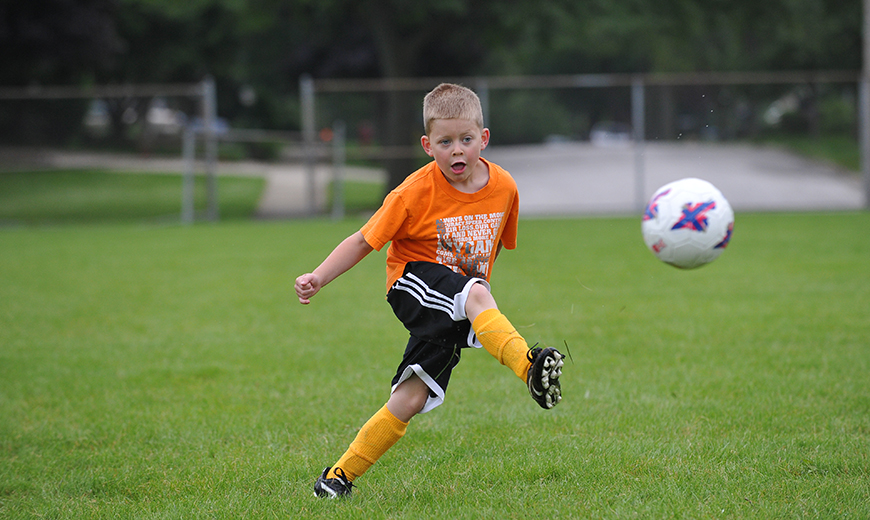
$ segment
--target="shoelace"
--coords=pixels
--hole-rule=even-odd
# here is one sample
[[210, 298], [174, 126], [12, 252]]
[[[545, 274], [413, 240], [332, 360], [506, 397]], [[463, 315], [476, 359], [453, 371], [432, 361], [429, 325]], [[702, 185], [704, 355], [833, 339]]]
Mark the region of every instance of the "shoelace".
[[[538, 343], [536, 342], [530, 349], [527, 353], [527, 359], [533, 363], [538, 355], [543, 349], [539, 347], [537, 347]], [[567, 341], [564, 341], [565, 349], [572, 364], [574, 363], [573, 357], [568, 346]]]
[[543, 349], [539, 347], [537, 347], [538, 343], [536, 342], [529, 350], [527, 353], [527, 359], [533, 364], [538, 355]]
[[343, 469], [339, 467], [333, 469], [334, 474], [339, 478], [340, 483], [348, 489], [350, 489], [353, 487], [353, 483], [349, 481]]

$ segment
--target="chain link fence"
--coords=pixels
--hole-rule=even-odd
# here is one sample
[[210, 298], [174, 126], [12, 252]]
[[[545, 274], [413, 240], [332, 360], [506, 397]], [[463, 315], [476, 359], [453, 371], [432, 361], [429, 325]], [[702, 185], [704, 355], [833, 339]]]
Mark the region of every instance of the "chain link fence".
[[[858, 176], [867, 159], [861, 157], [861, 143], [866, 140], [866, 118], [861, 117], [863, 84], [857, 71], [789, 71], [756, 73], [614, 74], [384, 79], [301, 79], [298, 93], [287, 94], [299, 104], [300, 128], [281, 131], [233, 128], [218, 116], [214, 83], [208, 79], [193, 85], [116, 85], [112, 86], [0, 88], [0, 169], [7, 170], [39, 160], [30, 151], [64, 148], [94, 152], [134, 151], [143, 169], [168, 157], [182, 159], [184, 175], [182, 221], [194, 220], [190, 182], [201, 164], [208, 181], [207, 219], [219, 219], [219, 198], [214, 180], [218, 159], [292, 163], [304, 178], [296, 187], [305, 203], [295, 214], [321, 214], [330, 211], [323, 190], [332, 189], [332, 215], [343, 216], [341, 174], [345, 164], [382, 168], [388, 161], [404, 161], [403, 165], [421, 165], [430, 159], [420, 149], [422, 97], [440, 82], [456, 82], [473, 88], [481, 97], [487, 126], [492, 130], [492, 148], [578, 143], [602, 149], [620, 148], [634, 154], [634, 205], [637, 210], [644, 202], [645, 146], [651, 143], [777, 143], [799, 148], [818, 148], [847, 175]], [[870, 175], [864, 174], [865, 202], [870, 201]], [[333, 177], [324, 179], [323, 167], [333, 164]]]

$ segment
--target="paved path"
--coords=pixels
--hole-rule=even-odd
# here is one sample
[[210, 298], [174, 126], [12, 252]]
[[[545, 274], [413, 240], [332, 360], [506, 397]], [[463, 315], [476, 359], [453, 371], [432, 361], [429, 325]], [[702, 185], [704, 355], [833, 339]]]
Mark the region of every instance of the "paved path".
[[[709, 181], [720, 189], [736, 211], [856, 210], [864, 206], [864, 198], [860, 177], [819, 162], [805, 159], [778, 149], [737, 144], [647, 143], [644, 147], [644, 201], [662, 184], [685, 177], [698, 177]], [[638, 213], [635, 189], [635, 154], [633, 148], [604, 148], [585, 143], [561, 143], [549, 145], [489, 147], [483, 155], [510, 171], [519, 185], [522, 216], [560, 215], [633, 214]], [[268, 164], [249, 162], [228, 162], [217, 165], [219, 175], [256, 175], [266, 178], [266, 188], [259, 203], [258, 215], [262, 218], [283, 218], [305, 214], [312, 199], [308, 174], [302, 166], [294, 164]], [[179, 172], [183, 170], [181, 159], [146, 159], [136, 156], [41, 151], [38, 155], [38, 164], [54, 167], [101, 167], [140, 172]], [[328, 164], [315, 168], [314, 207], [325, 212], [325, 193], [332, 171]], [[376, 180], [385, 178], [382, 170], [347, 166], [344, 178]], [[17, 160], [12, 151], [0, 149], [0, 165], [7, 166]], [[197, 169], [202, 173], [203, 165], [198, 162]]]

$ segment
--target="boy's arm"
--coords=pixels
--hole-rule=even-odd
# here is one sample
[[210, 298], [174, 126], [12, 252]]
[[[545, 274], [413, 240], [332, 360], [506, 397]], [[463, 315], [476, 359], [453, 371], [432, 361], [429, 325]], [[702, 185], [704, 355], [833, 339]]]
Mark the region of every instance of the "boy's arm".
[[303, 274], [296, 279], [295, 290], [300, 303], [309, 304], [311, 299], [320, 289], [355, 265], [374, 249], [366, 242], [361, 232], [358, 231], [342, 241], [318, 267], [311, 273]]

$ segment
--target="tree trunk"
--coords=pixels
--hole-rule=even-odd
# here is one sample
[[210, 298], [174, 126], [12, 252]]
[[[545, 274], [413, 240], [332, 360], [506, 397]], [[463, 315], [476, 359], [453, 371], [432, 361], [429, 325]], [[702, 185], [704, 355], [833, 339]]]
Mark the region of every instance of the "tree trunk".
[[[414, 75], [415, 56], [420, 54], [417, 50], [422, 39], [418, 33], [415, 38], [400, 38], [390, 17], [394, 14], [377, 2], [370, 2], [363, 7], [375, 37], [382, 74], [386, 78], [410, 77]], [[385, 106], [382, 112], [379, 136], [385, 146], [416, 146], [422, 133], [422, 100], [418, 93], [391, 90], [384, 93], [385, 99]], [[382, 163], [388, 174], [387, 186], [385, 194], [397, 186], [411, 173], [419, 167], [419, 161], [413, 157], [383, 158]]]

